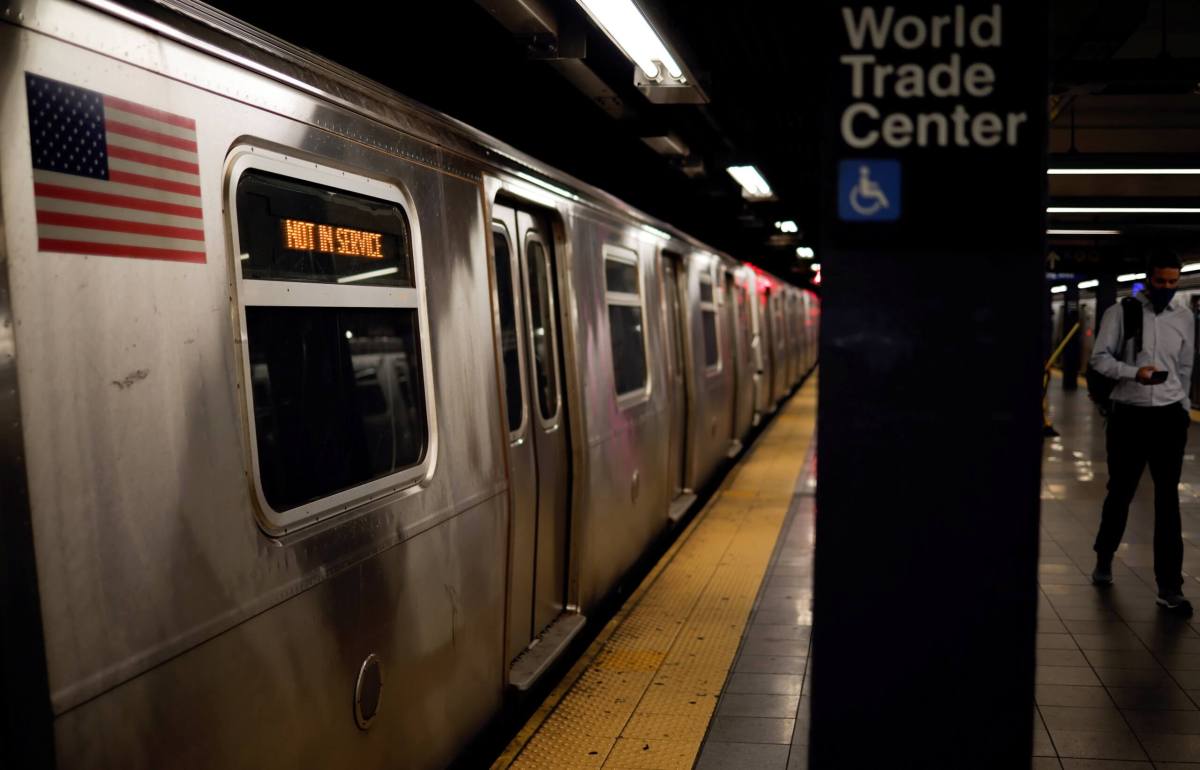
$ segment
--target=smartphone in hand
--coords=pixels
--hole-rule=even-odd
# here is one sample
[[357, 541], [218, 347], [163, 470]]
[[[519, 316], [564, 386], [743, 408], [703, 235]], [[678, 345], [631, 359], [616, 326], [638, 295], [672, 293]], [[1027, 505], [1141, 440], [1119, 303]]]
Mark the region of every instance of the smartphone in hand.
[[1150, 376], [1149, 383], [1152, 385], [1161, 384], [1165, 382], [1168, 376], [1168, 371], [1157, 370]]

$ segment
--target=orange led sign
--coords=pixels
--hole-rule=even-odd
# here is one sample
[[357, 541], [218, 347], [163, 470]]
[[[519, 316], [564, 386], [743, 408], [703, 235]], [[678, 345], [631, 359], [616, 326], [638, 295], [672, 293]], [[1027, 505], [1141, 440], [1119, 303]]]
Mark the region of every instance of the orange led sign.
[[345, 256], [373, 259], [380, 259], [384, 257], [382, 240], [383, 234], [292, 219], [282, 219], [282, 232], [285, 248], [291, 250], [314, 251]]

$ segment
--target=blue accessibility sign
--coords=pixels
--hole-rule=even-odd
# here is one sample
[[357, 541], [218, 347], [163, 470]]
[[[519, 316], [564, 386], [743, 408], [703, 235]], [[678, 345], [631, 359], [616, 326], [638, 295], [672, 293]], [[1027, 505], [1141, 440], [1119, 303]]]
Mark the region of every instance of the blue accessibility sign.
[[838, 174], [838, 206], [839, 218], [844, 221], [861, 221], [882, 222], [899, 220], [901, 212], [901, 168], [898, 160], [860, 159], [840, 160]]

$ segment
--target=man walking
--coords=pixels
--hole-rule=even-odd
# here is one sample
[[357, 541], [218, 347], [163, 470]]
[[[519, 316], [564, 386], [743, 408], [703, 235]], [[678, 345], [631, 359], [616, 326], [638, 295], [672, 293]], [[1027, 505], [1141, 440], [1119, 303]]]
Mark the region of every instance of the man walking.
[[1091, 357], [1091, 368], [1118, 382], [1112, 392], [1113, 407], [1107, 423], [1106, 442], [1109, 478], [1100, 527], [1094, 546], [1098, 560], [1091, 579], [1097, 585], [1112, 584], [1112, 559], [1125, 530], [1130, 504], [1147, 463], [1155, 486], [1154, 566], [1158, 592], [1157, 604], [1170, 611], [1191, 615], [1192, 607], [1182, 594], [1182, 562], [1183, 552], [1178, 487], [1190, 419], [1189, 393], [1194, 353], [1194, 320], [1191, 312], [1173, 297], [1181, 275], [1181, 260], [1171, 252], [1158, 251], [1151, 255], [1146, 289], [1136, 297], [1143, 307], [1140, 353], [1134, 339], [1127, 339], [1120, 302], [1105, 311]]

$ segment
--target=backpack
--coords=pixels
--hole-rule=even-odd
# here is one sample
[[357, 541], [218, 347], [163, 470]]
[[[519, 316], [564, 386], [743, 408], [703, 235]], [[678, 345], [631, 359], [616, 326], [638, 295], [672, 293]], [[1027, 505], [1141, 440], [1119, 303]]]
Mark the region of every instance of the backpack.
[[[1121, 302], [1123, 314], [1121, 342], [1117, 357], [1123, 359], [1127, 344], [1131, 338], [1134, 342], [1134, 357], [1142, 351], [1142, 331], [1143, 309], [1141, 304], [1135, 297], [1126, 297]], [[1118, 383], [1117, 379], [1110, 378], [1093, 369], [1089, 363], [1085, 377], [1089, 397], [1096, 404], [1102, 416], [1108, 417], [1112, 409], [1111, 394]]]

